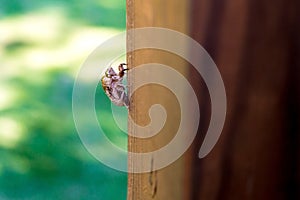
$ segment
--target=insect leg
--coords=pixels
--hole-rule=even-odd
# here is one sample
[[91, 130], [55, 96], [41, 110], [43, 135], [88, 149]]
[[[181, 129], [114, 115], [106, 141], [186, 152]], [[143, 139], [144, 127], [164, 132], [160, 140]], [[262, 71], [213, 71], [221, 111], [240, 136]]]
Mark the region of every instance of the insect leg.
[[127, 70], [129, 69], [127, 68], [122, 67], [125, 65], [127, 66], [127, 64], [125, 63], [121, 63], [118, 67], [119, 72], [119, 76], [122, 77], [124, 76], [124, 72]]

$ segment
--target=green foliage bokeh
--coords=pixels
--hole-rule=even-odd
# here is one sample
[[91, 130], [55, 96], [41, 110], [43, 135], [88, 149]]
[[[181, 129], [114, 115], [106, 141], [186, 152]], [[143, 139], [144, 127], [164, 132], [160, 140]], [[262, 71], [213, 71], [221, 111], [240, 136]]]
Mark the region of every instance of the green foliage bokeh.
[[[126, 199], [127, 181], [127, 175], [109, 168], [105, 166], [91, 156], [83, 146], [77, 134], [72, 116], [72, 92], [74, 79], [81, 64], [93, 48], [97, 46], [102, 39], [125, 29], [125, 1], [119, 0], [90, 0], [86, 1], [74, 0], [67, 0], [63, 1], [53, 0], [40, 1], [34, 0], [0, 0], [0, 158], [0, 199], [100, 199]], [[105, 127], [109, 138], [122, 146], [126, 146], [126, 135], [117, 129], [111, 117], [107, 122]], [[106, 106], [101, 106], [102, 111], [110, 115], [109, 101], [102, 92], [97, 91], [96, 99], [101, 99]], [[87, 49], [82, 48], [85, 44]]]

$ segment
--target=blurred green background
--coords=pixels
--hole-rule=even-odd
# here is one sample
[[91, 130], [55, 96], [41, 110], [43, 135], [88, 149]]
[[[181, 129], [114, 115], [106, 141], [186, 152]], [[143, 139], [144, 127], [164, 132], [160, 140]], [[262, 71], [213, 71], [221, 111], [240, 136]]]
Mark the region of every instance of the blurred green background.
[[[72, 90], [75, 77], [80, 66], [91, 52], [102, 42], [125, 29], [125, 0], [67, 0], [63, 1], [55, 0], [40, 1], [36, 0], [0, 0], [0, 160], [0, 200], [7, 199], [91, 199], [116, 200], [126, 199], [127, 181], [127, 174], [108, 168], [92, 157], [83, 146], [76, 132], [72, 116]], [[116, 126], [111, 115], [109, 101], [99, 87], [95, 99], [101, 99], [101, 104], [96, 106], [97, 112], [102, 111], [106, 117], [105, 128], [108, 137], [120, 146], [126, 148], [126, 136]]]

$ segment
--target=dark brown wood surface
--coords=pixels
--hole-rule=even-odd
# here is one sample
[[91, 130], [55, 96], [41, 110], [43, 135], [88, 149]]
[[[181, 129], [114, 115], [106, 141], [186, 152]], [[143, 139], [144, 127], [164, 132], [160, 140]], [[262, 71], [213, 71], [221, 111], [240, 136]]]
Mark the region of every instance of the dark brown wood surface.
[[[209, 52], [221, 72], [226, 88], [228, 104], [226, 123], [219, 142], [208, 156], [200, 161], [196, 156], [192, 168], [193, 180], [192, 199], [203, 199], [207, 200], [220, 199], [236, 200], [245, 199], [299, 199], [300, 186], [299, 174], [300, 170], [299, 162], [300, 158], [299, 115], [299, 104], [300, 70], [299, 59], [300, 35], [299, 28], [300, 22], [298, 13], [300, 9], [299, 1], [291, 1], [277, 0], [273, 1], [261, 0], [224, 1], [220, 0], [194, 0], [192, 4], [191, 19], [192, 36]], [[201, 115], [210, 116], [208, 95], [202, 95], [202, 104]], [[207, 127], [207, 121], [202, 121], [198, 139], [195, 146], [201, 145], [203, 135]], [[198, 91], [205, 94], [206, 90], [203, 84], [198, 84]], [[193, 77], [194, 84], [201, 83], [200, 77]]]

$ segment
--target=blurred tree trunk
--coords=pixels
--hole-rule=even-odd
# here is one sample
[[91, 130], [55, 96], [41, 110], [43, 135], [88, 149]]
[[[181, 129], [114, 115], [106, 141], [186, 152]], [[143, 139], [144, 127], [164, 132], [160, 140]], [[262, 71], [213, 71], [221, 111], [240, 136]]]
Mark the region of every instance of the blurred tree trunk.
[[[263, 0], [221, 1], [223, 0], [193, 0], [192, 7], [192, 23], [191, 30], [192, 35], [210, 54], [219, 68], [225, 84], [228, 102], [227, 119], [219, 142], [209, 156], [201, 160], [195, 157], [193, 165], [193, 192], [192, 199], [231, 199], [300, 199], [299, 155], [300, 147], [299, 127], [300, 79], [299, 50], [300, 44], [299, 17], [300, 5], [298, 0], [291, 1], [277, 0], [273, 1]], [[209, 119], [209, 99], [202, 100], [201, 119]], [[207, 121], [201, 122], [200, 135], [205, 133]], [[198, 84], [200, 92], [205, 93], [205, 87]], [[201, 139], [197, 139], [197, 146], [201, 145]], [[199, 78], [195, 77], [194, 83], [200, 82]]]

